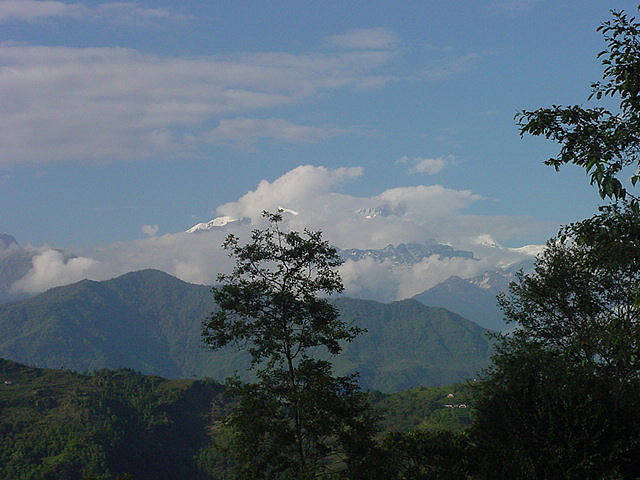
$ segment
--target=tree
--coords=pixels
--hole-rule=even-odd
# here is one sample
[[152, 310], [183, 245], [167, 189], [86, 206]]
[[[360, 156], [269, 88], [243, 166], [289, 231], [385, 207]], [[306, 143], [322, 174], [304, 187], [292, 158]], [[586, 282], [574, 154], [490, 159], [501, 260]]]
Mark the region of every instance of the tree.
[[443, 430], [430, 431], [417, 429], [409, 432], [393, 432], [386, 435], [383, 442], [384, 452], [387, 458], [385, 475], [378, 477], [390, 480], [436, 480], [440, 479], [455, 480], [468, 480], [475, 473], [477, 461], [474, 448], [469, 437], [466, 432], [454, 432]]
[[[640, 479], [640, 197], [629, 192], [621, 177], [628, 167], [636, 169], [629, 182], [634, 187], [640, 178], [640, 23], [623, 12], [612, 11], [613, 18], [599, 26], [607, 46], [598, 56], [604, 67], [602, 81], [593, 83], [589, 99], [601, 104], [591, 108], [554, 106], [516, 114], [521, 134], [542, 135], [562, 145], [559, 154], [544, 163], [558, 169], [567, 163], [583, 167], [603, 198], [613, 199], [612, 205], [600, 207], [600, 214], [563, 228], [537, 259], [533, 273], [519, 275], [499, 301], [507, 320], [517, 325], [513, 334], [499, 338], [492, 364], [477, 387], [475, 403], [476, 415], [472, 435], [477, 444], [485, 478], [558, 479]], [[618, 103], [612, 111], [601, 103]]]
[[636, 170], [629, 179], [633, 187], [640, 179], [640, 22], [621, 11], [612, 11], [613, 19], [601, 24], [598, 29], [604, 36], [606, 48], [597, 55], [604, 67], [602, 81], [592, 83], [589, 99], [602, 102], [607, 96], [618, 100], [618, 107], [612, 111], [602, 106], [587, 108], [575, 105], [566, 107], [555, 105], [550, 108], [540, 108], [532, 111], [524, 110], [516, 116], [521, 134], [542, 135], [560, 144], [561, 149], [557, 156], [547, 159], [544, 164], [552, 166], [557, 170], [563, 165], [572, 164], [583, 167], [590, 176], [592, 186], [597, 185], [601, 197], [616, 200], [630, 199], [632, 206], [639, 213], [639, 197], [629, 192], [620, 178], [621, 172], [627, 167], [632, 167]]
[[474, 431], [492, 478], [572, 479], [637, 478], [640, 474], [640, 287], [640, 218], [631, 207], [621, 205], [607, 208], [593, 217], [564, 227], [536, 261], [534, 271], [529, 274], [520, 273], [499, 301], [508, 322], [516, 323], [514, 334], [501, 338], [486, 377], [480, 384], [474, 406], [477, 412]]
[[262, 212], [269, 223], [267, 228], [253, 230], [250, 244], [241, 245], [237, 236], [229, 235], [223, 246], [237, 262], [231, 274], [218, 275], [221, 286], [211, 289], [219, 307], [202, 326], [205, 343], [215, 349], [232, 343], [248, 351], [251, 357], [251, 367], [256, 373], [257, 383], [244, 385], [236, 381], [230, 382], [230, 392], [237, 398], [237, 406], [227, 423], [227, 450], [237, 461], [237, 477], [242, 478], [307, 478], [334, 471], [355, 472], [359, 453], [373, 444], [376, 418], [369, 410], [366, 396], [359, 390], [354, 376], [333, 378], [330, 363], [313, 358], [312, 354], [323, 348], [334, 356], [341, 351], [342, 343], [350, 341], [363, 331], [342, 321], [336, 308], [326, 299], [319, 296], [342, 292], [343, 286], [336, 269], [342, 262], [336, 250], [323, 240], [321, 231], [283, 232], [280, 227], [281, 213]]

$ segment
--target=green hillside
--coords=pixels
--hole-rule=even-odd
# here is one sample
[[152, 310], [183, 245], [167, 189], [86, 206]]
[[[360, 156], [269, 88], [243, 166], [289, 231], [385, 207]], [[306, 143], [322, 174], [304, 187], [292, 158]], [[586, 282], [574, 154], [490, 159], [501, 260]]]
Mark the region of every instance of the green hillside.
[[356, 370], [360, 372], [362, 384], [386, 392], [393, 392], [423, 385], [445, 385], [474, 377], [478, 371], [486, 367], [490, 353], [490, 344], [485, 330], [472, 322], [442, 308], [428, 307], [414, 300], [406, 300], [385, 304], [371, 301], [342, 298], [335, 301], [344, 319], [369, 330], [347, 347], [336, 362], [336, 369], [341, 372]]
[[130, 370], [100, 371], [90, 376], [80, 375], [69, 371], [37, 369], [0, 359], [0, 480], [35, 480], [126, 479], [125, 473], [138, 480], [172, 480], [178, 478], [201, 480], [215, 478], [216, 466], [211, 453], [211, 440], [208, 430], [215, 417], [213, 407], [224, 410], [222, 386], [211, 381], [197, 380], [170, 380], [137, 374]]
[[[415, 296], [413, 298], [426, 305], [439, 306], [459, 314], [487, 328], [500, 332], [506, 328], [502, 313], [499, 309], [496, 296], [501, 288], [482, 288], [468, 280], [454, 276]], [[506, 286], [502, 286], [502, 290], [506, 290]]]
[[[210, 380], [168, 380], [154, 376], [141, 375], [131, 370], [102, 370], [90, 375], [79, 374], [66, 370], [38, 369], [0, 358], [0, 480], [111, 480], [133, 478], [137, 480], [171, 480], [175, 479], [206, 480], [224, 478], [225, 461], [213, 446], [212, 431], [216, 421], [230, 411], [230, 404], [223, 394], [224, 387]], [[414, 428], [456, 430], [463, 428], [470, 422], [470, 409], [450, 408], [445, 404], [468, 402], [468, 393], [463, 386], [419, 388], [390, 395], [375, 393], [371, 397], [374, 406], [383, 412], [382, 431], [406, 431]], [[446, 397], [453, 391], [455, 398]]]
[[[80, 372], [109, 368], [131, 368], [142, 372], [171, 378], [188, 377], [210, 377], [221, 380], [237, 372], [246, 379], [247, 356], [230, 348], [215, 352], [204, 350], [200, 335], [201, 321], [216, 307], [207, 286], [189, 284], [158, 270], [143, 270], [102, 282], [84, 281], [50, 290], [27, 300], [0, 306], [0, 356], [31, 365], [50, 368], [66, 368]], [[490, 348], [485, 329], [442, 308], [427, 307], [413, 300], [382, 304], [377, 302], [342, 298], [335, 301], [345, 319], [369, 330], [346, 347], [343, 354], [334, 361], [338, 374], [360, 371], [362, 388], [392, 392], [423, 385], [443, 385], [474, 377], [477, 371], [487, 365]]]
[[396, 431], [405, 432], [416, 429], [423, 430], [435, 430], [460, 431], [470, 426], [472, 422], [472, 397], [471, 390], [468, 384], [453, 384], [448, 386], [430, 387], [420, 387], [388, 395], [384, 395], [374, 399], [375, 406], [383, 412], [381, 425], [384, 431]]

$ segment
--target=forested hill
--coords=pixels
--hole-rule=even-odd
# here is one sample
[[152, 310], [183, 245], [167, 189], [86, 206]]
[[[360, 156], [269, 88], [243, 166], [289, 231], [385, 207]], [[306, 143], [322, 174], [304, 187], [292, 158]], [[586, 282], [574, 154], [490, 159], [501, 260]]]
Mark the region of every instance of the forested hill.
[[139, 480], [156, 480], [186, 478], [196, 480], [212, 479], [217, 468], [208, 428], [216, 418], [216, 412], [224, 413], [226, 405], [222, 386], [207, 380], [173, 380], [141, 375], [129, 370], [110, 371], [105, 369], [88, 377], [68, 371], [36, 369], [0, 358], [0, 480], [64, 479], [69, 480], [92, 479], [106, 480], [132, 478]]
[[486, 329], [443, 308], [429, 307], [411, 299], [385, 304], [372, 301], [343, 298], [334, 301], [344, 319], [367, 329], [367, 332], [347, 346], [335, 363], [342, 371], [359, 370], [363, 385], [372, 385], [375, 389], [388, 392], [403, 390], [422, 385], [442, 385], [462, 381], [476, 376], [477, 372], [487, 366], [491, 348]]
[[0, 305], [0, 356], [36, 366], [52, 368], [67, 368], [79, 371], [125, 367], [146, 373], [173, 378], [190, 375], [196, 372], [188, 371], [193, 362], [192, 356], [200, 353], [200, 321], [215, 306], [208, 286], [189, 284], [158, 270], [145, 270], [131, 273], [103, 282], [84, 280], [77, 283], [52, 289], [22, 302]]
[[[39, 367], [66, 368], [81, 372], [107, 368], [131, 368], [142, 372], [171, 378], [207, 376], [221, 380], [237, 371], [243, 376], [248, 357], [229, 348], [216, 352], [207, 351], [201, 346], [201, 321], [216, 307], [207, 286], [189, 284], [158, 270], [143, 270], [102, 282], [84, 281], [53, 289], [29, 299], [0, 306], [0, 356]], [[344, 353], [335, 360], [336, 371], [341, 374], [360, 371], [362, 387], [389, 392], [397, 391], [421, 385], [442, 385], [472, 377], [488, 363], [489, 343], [484, 329], [444, 309], [427, 307], [413, 300], [383, 304], [371, 301], [342, 298], [335, 301], [344, 318], [369, 330], [346, 347]]]
[[[102, 370], [88, 376], [65, 370], [32, 368], [0, 357], [0, 480], [114, 480], [132, 478], [139, 480], [212, 480], [226, 477], [224, 473], [228, 465], [214, 446], [215, 437], [213, 433], [216, 422], [229, 412], [231, 406], [222, 386], [210, 380], [167, 380], [159, 377], [142, 375], [130, 370]], [[448, 387], [421, 388], [392, 395], [374, 394], [372, 400], [383, 409], [384, 417], [382, 424], [385, 431], [404, 430], [411, 428], [458, 430], [470, 424], [470, 409], [447, 408], [445, 404], [468, 403], [468, 391], [463, 385], [453, 385]]]

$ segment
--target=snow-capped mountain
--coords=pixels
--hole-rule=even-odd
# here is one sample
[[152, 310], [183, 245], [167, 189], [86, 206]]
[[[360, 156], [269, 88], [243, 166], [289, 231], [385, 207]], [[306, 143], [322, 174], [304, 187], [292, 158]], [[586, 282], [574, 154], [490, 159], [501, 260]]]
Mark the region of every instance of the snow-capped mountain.
[[473, 321], [485, 328], [499, 331], [504, 330], [507, 326], [503, 319], [503, 315], [498, 306], [496, 297], [498, 293], [507, 291], [508, 284], [515, 279], [515, 273], [519, 270], [530, 271], [533, 267], [533, 258], [514, 264], [507, 268], [487, 271], [480, 275], [468, 279], [464, 279], [457, 276], [453, 276], [429, 289], [413, 297], [425, 305], [445, 308]]
[[280, 206], [278, 206], [278, 212], [283, 213], [292, 214], [290, 215], [298, 216], [299, 214], [299, 212], [292, 209]]
[[475, 237], [471, 242], [474, 247], [479, 250], [489, 249], [492, 250], [501, 250], [505, 252], [511, 252], [522, 255], [534, 257], [543, 252], [545, 248], [545, 245], [539, 245], [535, 244], [529, 245], [525, 245], [521, 247], [506, 247], [502, 245], [489, 235], [486, 234]]
[[457, 250], [448, 245], [436, 243], [408, 243], [395, 246], [391, 244], [382, 249], [351, 249], [339, 250], [340, 255], [346, 260], [358, 261], [370, 258], [378, 262], [389, 261], [395, 264], [406, 265], [413, 265], [419, 263], [420, 261], [433, 255], [437, 255], [440, 259], [458, 257], [473, 259], [473, 253], [469, 251]]
[[393, 211], [386, 206], [379, 207], [371, 207], [361, 208], [354, 212], [362, 216], [366, 219], [371, 219], [377, 217], [385, 217], [393, 214]]
[[221, 216], [213, 219], [207, 222], [198, 223], [187, 230], [186, 229], [186, 233], [195, 233], [219, 229], [223, 228], [231, 224], [238, 224], [245, 223], [250, 219], [239, 219], [228, 216]]
[[[241, 218], [237, 218], [229, 216], [219, 216], [207, 222], [198, 223], [185, 231], [187, 233], [197, 233], [214, 230], [223, 229], [228, 226], [233, 225], [251, 224], [251, 219], [246, 217]], [[277, 210], [281, 213], [289, 214], [294, 216], [298, 216], [299, 212], [289, 208], [278, 206]]]

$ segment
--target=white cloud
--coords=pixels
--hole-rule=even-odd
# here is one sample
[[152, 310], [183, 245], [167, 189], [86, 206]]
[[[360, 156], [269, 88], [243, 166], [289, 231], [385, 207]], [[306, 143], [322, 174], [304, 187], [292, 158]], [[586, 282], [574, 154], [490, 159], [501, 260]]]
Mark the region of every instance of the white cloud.
[[[469, 190], [456, 190], [437, 185], [421, 185], [389, 189], [370, 197], [355, 196], [339, 192], [346, 181], [363, 175], [363, 169], [358, 167], [331, 169], [306, 165], [295, 168], [273, 181], [262, 180], [256, 189], [247, 193], [237, 200], [217, 207], [217, 215], [235, 218], [249, 217], [254, 222], [260, 222], [262, 211], [266, 209], [273, 211], [280, 206], [293, 209], [300, 215], [285, 215], [285, 219], [290, 228], [299, 229], [309, 226], [323, 231], [330, 241], [342, 248], [382, 248], [391, 243], [412, 242], [423, 242], [429, 239], [450, 242], [456, 245], [464, 244], [473, 245], [472, 239], [486, 232], [502, 240], [518, 235], [534, 232], [542, 227], [538, 222], [520, 217], [494, 217], [465, 214], [464, 210], [475, 203], [482, 200], [481, 196]], [[359, 213], [360, 209], [378, 210], [384, 214], [371, 218]]]
[[487, 260], [482, 261], [465, 258], [441, 258], [434, 254], [414, 265], [398, 265], [389, 261], [377, 262], [370, 258], [355, 262], [348, 261], [340, 267], [340, 273], [345, 286], [345, 295], [373, 299], [385, 302], [412, 297], [455, 275], [463, 278], [467, 278], [477, 275], [490, 268], [496, 268]]
[[58, 1], [12, 0], [0, 0], [0, 22], [15, 21], [24, 21], [29, 22], [57, 18], [70, 18], [80, 20], [103, 20], [117, 22], [134, 23], [142, 21], [152, 21], [185, 18], [184, 15], [177, 14], [162, 8], [146, 8], [134, 2], [113, 2], [100, 4], [92, 7], [78, 3], [66, 3]]
[[358, 29], [349, 31], [345, 33], [331, 36], [327, 39], [330, 44], [337, 47], [351, 49], [384, 49], [394, 47], [398, 42], [398, 37], [391, 31], [384, 28], [369, 28], [367, 29]]
[[406, 156], [402, 156], [396, 163], [410, 164], [409, 171], [411, 173], [420, 173], [430, 175], [436, 174], [443, 170], [449, 161], [443, 157], [429, 158], [418, 157], [410, 158]]
[[285, 120], [276, 118], [259, 119], [253, 118], [222, 119], [217, 127], [204, 135], [199, 139], [207, 142], [229, 144], [244, 148], [249, 148], [259, 141], [265, 139], [297, 144], [302, 143], [313, 143], [350, 132], [349, 130], [332, 127], [319, 127], [294, 124]]
[[179, 14], [164, 8], [148, 8], [134, 2], [112, 2], [98, 5], [91, 11], [91, 15], [100, 19], [105, 19], [110, 21], [130, 23], [136, 23], [140, 21], [148, 21], [173, 20], [189, 18], [183, 14]]
[[141, 230], [145, 235], [152, 236], [156, 235], [159, 229], [158, 225], [143, 225], [142, 227], [141, 225]]
[[475, 194], [469, 190], [456, 190], [447, 188], [440, 185], [419, 185], [408, 187], [399, 187], [386, 190], [374, 198], [390, 208], [395, 213], [413, 221], [423, 222], [433, 217], [453, 215], [483, 198], [479, 195]]
[[[32, 271], [14, 286], [14, 290], [33, 292], [85, 278], [101, 280], [131, 271], [146, 268], [157, 268], [190, 282], [208, 284], [215, 282], [218, 273], [230, 271], [233, 263], [221, 246], [228, 233], [234, 233], [243, 240], [248, 239], [252, 229], [262, 225], [261, 212], [266, 209], [274, 211], [279, 207], [294, 210], [298, 215], [284, 212], [283, 228], [300, 230], [306, 227], [322, 231], [325, 238], [339, 248], [382, 248], [390, 244], [427, 241], [432, 239], [474, 252], [477, 259], [431, 257], [411, 266], [368, 260], [346, 263], [341, 269], [347, 294], [382, 300], [393, 300], [412, 296], [453, 275], [468, 277], [498, 266], [504, 266], [527, 257], [531, 249], [518, 250], [501, 247], [498, 243], [514, 237], [551, 229], [549, 225], [526, 218], [473, 215], [464, 212], [466, 208], [482, 200], [481, 196], [468, 190], [456, 190], [437, 185], [422, 185], [389, 189], [372, 196], [360, 196], [343, 193], [349, 186], [348, 182], [365, 174], [361, 167], [337, 168], [306, 165], [295, 168], [272, 181], [262, 180], [255, 189], [246, 193], [235, 201], [219, 206], [217, 213], [235, 218], [249, 218], [252, 222], [231, 222], [224, 228], [196, 234], [178, 233], [156, 236], [155, 225], [147, 231], [154, 236], [130, 242], [123, 242], [79, 252], [80, 258], [67, 259], [59, 251], [44, 249], [34, 258]], [[359, 213], [360, 209], [380, 212], [375, 216]]]
[[219, 206], [217, 210], [220, 215], [225, 215], [235, 218], [248, 217], [255, 221], [259, 219], [263, 210], [275, 211], [279, 207], [292, 208], [297, 211], [301, 208], [311, 207], [317, 199], [326, 197], [331, 195], [331, 190], [347, 180], [361, 176], [363, 172], [362, 167], [340, 168], [331, 170], [321, 166], [304, 165], [296, 168], [286, 173], [272, 182], [263, 179], [256, 189], [247, 193], [236, 201]]
[[32, 258], [32, 269], [28, 272], [26, 276], [16, 282], [12, 287], [13, 290], [21, 292], [34, 293], [42, 291], [52, 287], [64, 285], [78, 281], [89, 277], [94, 269], [99, 266], [93, 258], [79, 257], [65, 259], [65, 256], [60, 251], [52, 249], [47, 249]]
[[[329, 54], [315, 53], [311, 54], [263, 53], [189, 58], [175, 57], [159, 57], [124, 48], [72, 48], [0, 44], [0, 95], [3, 99], [3, 114], [0, 118], [0, 166], [21, 163], [33, 163], [174, 157], [188, 155], [196, 141], [206, 141], [206, 132], [211, 132], [216, 142], [237, 142], [238, 134], [234, 127], [258, 126], [260, 135], [282, 141], [316, 141], [347, 132], [337, 127], [302, 126], [276, 119], [252, 120], [246, 114], [309, 100], [319, 94], [346, 88], [369, 88], [382, 85], [390, 79], [376, 70], [389, 62], [390, 53], [369, 50]], [[233, 115], [243, 115], [241, 119], [219, 120]]]

